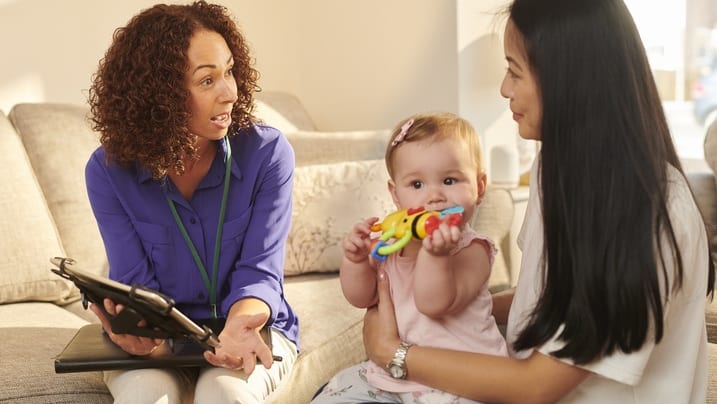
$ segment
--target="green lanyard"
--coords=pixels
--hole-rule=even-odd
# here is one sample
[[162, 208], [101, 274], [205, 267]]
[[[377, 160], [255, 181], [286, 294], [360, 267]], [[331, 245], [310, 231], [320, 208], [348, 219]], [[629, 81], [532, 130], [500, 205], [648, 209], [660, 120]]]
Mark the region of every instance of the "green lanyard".
[[225, 215], [228, 196], [230, 177], [231, 157], [231, 146], [226, 136], [224, 140], [226, 147], [226, 166], [223, 193], [216, 236], [213, 260], [212, 265], [212, 277], [210, 281], [206, 267], [202, 261], [188, 233], [179, 216], [173, 201], [165, 194], [167, 200], [175, 221], [188, 247], [199, 270], [205, 285], [209, 292], [209, 296], [212, 318], [217, 318], [217, 309], [216, 305], [217, 301], [216, 294], [219, 256]]

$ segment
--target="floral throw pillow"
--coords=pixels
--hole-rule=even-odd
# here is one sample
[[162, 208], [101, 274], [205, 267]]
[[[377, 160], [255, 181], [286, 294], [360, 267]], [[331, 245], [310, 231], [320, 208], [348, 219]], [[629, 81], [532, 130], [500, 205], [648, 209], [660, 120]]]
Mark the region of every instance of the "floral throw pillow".
[[297, 167], [294, 174], [294, 183], [292, 225], [287, 241], [286, 252], [285, 275], [289, 276], [312, 272], [328, 272], [337, 271], [343, 256], [342, 243], [343, 238], [356, 222], [372, 216], [381, 217], [395, 209], [387, 188], [388, 175], [383, 160], [354, 161]]

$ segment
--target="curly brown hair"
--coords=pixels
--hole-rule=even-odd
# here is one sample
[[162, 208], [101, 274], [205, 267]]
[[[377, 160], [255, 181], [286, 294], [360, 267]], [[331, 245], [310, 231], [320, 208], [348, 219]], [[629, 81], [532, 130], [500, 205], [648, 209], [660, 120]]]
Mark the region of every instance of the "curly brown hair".
[[259, 73], [254, 69], [248, 46], [232, 17], [225, 7], [200, 1], [187, 5], [172, 5], [158, 4], [137, 14], [123, 27], [115, 31], [112, 43], [100, 63], [89, 91], [90, 119], [93, 129], [100, 133], [100, 141], [110, 158], [119, 165], [128, 166], [137, 164], [150, 170], [155, 179], [163, 178], [170, 169], [184, 173], [182, 156], [197, 157], [194, 144], [195, 138], [188, 129], [189, 112], [188, 107], [189, 92], [185, 85], [185, 74], [189, 67], [186, 55], [192, 35], [199, 30], [206, 29], [219, 33], [225, 40], [234, 58], [233, 73], [236, 79], [238, 94], [231, 113], [233, 122], [228, 133], [233, 134], [240, 128], [250, 126], [255, 119], [252, 113], [254, 107], [253, 94], [260, 89], [257, 84]]

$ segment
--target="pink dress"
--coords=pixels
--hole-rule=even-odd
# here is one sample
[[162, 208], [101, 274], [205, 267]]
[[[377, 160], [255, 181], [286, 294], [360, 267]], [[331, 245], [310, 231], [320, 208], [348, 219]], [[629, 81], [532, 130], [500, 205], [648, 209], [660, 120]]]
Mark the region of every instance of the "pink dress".
[[[395, 308], [399, 334], [402, 340], [419, 346], [443, 348], [502, 356], [508, 356], [506, 344], [492, 315], [492, 298], [486, 282], [475, 300], [459, 313], [445, 316], [439, 319], [431, 318], [420, 313], [415, 306], [413, 288], [415, 257], [403, 257], [398, 254], [391, 254], [383, 264], [390, 281], [392, 298]], [[393, 379], [385, 369], [369, 361], [366, 374], [368, 382], [373, 386], [385, 391], [400, 393], [433, 390], [429, 387], [410, 381]], [[451, 253], [454, 254], [470, 245], [475, 240], [481, 240], [488, 250], [491, 268], [496, 254], [496, 247], [490, 239], [477, 233], [466, 225], [458, 245]]]

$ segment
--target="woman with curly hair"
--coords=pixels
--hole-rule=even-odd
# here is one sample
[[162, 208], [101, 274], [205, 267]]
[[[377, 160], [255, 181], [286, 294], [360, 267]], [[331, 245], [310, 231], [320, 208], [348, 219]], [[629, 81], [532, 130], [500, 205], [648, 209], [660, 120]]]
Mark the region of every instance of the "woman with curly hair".
[[[105, 380], [116, 402], [180, 402], [194, 396], [195, 402], [262, 402], [289, 372], [297, 355], [298, 319], [283, 296], [284, 248], [290, 224], [294, 155], [289, 143], [278, 130], [258, 123], [252, 114], [258, 72], [254, 70], [246, 42], [226, 8], [201, 1], [188, 5], [157, 5], [139, 13], [115, 33], [112, 44], [101, 61], [89, 93], [92, 127], [101, 134], [101, 146], [92, 154], [85, 171], [89, 198], [106, 248], [110, 278], [126, 284], [141, 284], [174, 298], [177, 308], [194, 320], [225, 324], [219, 335], [221, 346], [203, 355], [212, 366], [199, 368], [149, 369], [105, 372]], [[131, 355], [147, 355], [164, 345], [164, 340], [114, 333], [101, 307], [92, 307], [112, 341]], [[284, 360], [272, 362], [272, 352], [259, 334], [263, 326], [270, 329], [274, 353]], [[106, 299], [103, 310], [112, 317], [123, 308]]]

